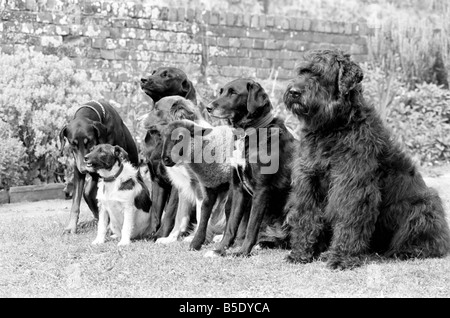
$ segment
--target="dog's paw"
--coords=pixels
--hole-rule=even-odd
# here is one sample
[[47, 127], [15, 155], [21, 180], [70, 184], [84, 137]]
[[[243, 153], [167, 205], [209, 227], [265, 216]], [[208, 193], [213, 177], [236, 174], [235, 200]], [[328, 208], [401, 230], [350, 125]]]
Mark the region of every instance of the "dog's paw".
[[168, 236], [170, 237], [159, 238], [154, 242], [157, 244], [169, 244], [177, 241], [178, 240], [174, 237], [172, 237]]
[[75, 234], [77, 233], [76, 228], [77, 227], [73, 228], [75, 227], [67, 227], [63, 230], [62, 235], [68, 235]]
[[105, 243], [105, 239], [99, 238], [97, 238], [90, 244], [94, 245], [98, 245], [103, 244]]
[[131, 241], [129, 240], [122, 240], [116, 245], [119, 246], [125, 246], [130, 245]]
[[293, 264], [305, 264], [310, 263], [313, 261], [313, 257], [312, 256], [304, 255], [298, 253], [294, 253], [290, 252], [285, 258], [286, 261]]
[[198, 242], [194, 239], [190, 244], [189, 249], [192, 251], [197, 251], [201, 249], [202, 245], [202, 243], [200, 242]]
[[318, 260], [323, 262], [327, 262], [330, 258], [331, 260], [332, 255], [333, 255], [331, 251], [326, 251], [324, 252], [323, 252], [319, 255]]
[[120, 237], [120, 236], [116, 234], [113, 234], [109, 237], [112, 239], [119, 239]]
[[328, 267], [332, 269], [341, 270], [353, 269], [357, 267], [361, 266], [361, 260], [357, 257], [335, 254], [330, 253], [328, 256], [327, 264], [327, 268]]
[[251, 254], [251, 249], [247, 248], [241, 247], [238, 251], [230, 253], [230, 256], [235, 257], [249, 257]]
[[211, 251], [207, 251], [204, 255], [204, 258], [215, 258], [222, 257], [226, 255], [226, 252], [221, 250], [209, 250]]
[[238, 251], [236, 252], [230, 253], [229, 256], [237, 258], [241, 258], [250, 257], [251, 253]]
[[194, 239], [194, 235], [191, 235], [183, 238], [183, 242], [191, 243], [193, 240]]
[[219, 235], [216, 235], [214, 236], [212, 241], [213, 243], [217, 243], [221, 242], [223, 238], [223, 234]]

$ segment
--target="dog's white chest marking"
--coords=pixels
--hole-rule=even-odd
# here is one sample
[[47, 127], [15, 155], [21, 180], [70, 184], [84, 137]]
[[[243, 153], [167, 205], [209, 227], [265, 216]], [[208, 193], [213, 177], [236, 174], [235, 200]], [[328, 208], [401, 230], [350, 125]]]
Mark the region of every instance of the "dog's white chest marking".
[[[129, 163], [124, 163], [124, 170], [116, 180], [110, 182], [106, 182], [100, 178], [98, 185], [97, 199], [99, 203], [100, 213], [97, 238], [92, 244], [99, 244], [104, 242], [109, 218], [109, 226], [115, 236], [122, 238], [118, 245], [126, 245], [130, 243], [130, 239], [137, 237], [144, 233], [148, 227], [150, 220], [150, 214], [135, 207], [135, 199], [142, 190], [142, 186], [137, 182], [135, 169]], [[123, 184], [131, 180], [132, 188], [124, 188]]]
[[194, 203], [195, 203], [196, 197], [195, 193], [191, 185], [191, 179], [192, 179], [187, 170], [184, 166], [176, 165], [172, 167], [166, 167], [169, 177], [173, 183], [184, 197]]
[[245, 138], [240, 138], [235, 141], [235, 146], [233, 151], [232, 156], [230, 159], [230, 164], [236, 169], [239, 165], [240, 166], [245, 169], [245, 163], [246, 165], [245, 158], [245, 151], [244, 153], [245, 147]]

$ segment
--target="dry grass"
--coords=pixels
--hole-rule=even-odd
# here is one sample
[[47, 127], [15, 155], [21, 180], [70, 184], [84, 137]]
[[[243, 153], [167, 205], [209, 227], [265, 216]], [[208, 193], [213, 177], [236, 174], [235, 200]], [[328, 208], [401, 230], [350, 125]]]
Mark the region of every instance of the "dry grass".
[[[331, 271], [321, 262], [304, 265], [290, 265], [283, 260], [288, 251], [282, 250], [256, 250], [251, 258], [234, 258], [206, 259], [202, 256], [209, 246], [199, 252], [188, 251], [188, 245], [182, 242], [164, 246], [145, 241], [134, 242], [131, 246], [119, 249], [113, 240], [98, 248], [90, 245], [96, 235], [94, 230], [71, 236], [60, 236], [68, 217], [70, 201], [40, 201], [42, 202], [0, 205], [0, 297], [193, 297], [197, 298], [212, 297], [257, 297], [448, 297], [450, 293], [450, 257], [439, 259], [400, 261], [374, 259], [368, 260], [364, 266], [352, 271]], [[448, 209], [450, 205], [450, 178], [445, 176], [438, 179], [429, 177], [428, 181], [440, 190]], [[86, 205], [82, 205], [82, 219], [86, 220], [90, 218]]]

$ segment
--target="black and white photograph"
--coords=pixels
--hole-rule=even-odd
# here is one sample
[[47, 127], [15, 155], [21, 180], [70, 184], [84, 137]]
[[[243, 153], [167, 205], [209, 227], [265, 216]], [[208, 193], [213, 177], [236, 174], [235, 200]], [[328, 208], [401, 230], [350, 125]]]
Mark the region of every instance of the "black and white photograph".
[[172, 301], [159, 304], [167, 314], [191, 314], [212, 316], [225, 313], [278, 313], [298, 307], [297, 299], [326, 298], [450, 298], [450, 2], [446, 0], [71, 0], [0, 0], [0, 298], [141, 298]]

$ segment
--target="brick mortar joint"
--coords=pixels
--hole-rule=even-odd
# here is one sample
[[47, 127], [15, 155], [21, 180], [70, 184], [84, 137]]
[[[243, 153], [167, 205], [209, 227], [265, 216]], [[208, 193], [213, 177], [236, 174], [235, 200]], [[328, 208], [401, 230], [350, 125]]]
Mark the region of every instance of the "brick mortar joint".
[[[121, 3], [109, 1], [92, 1], [88, 0], [84, 1], [74, 1], [68, 4], [71, 6], [78, 6], [80, 10], [78, 13], [81, 16], [95, 16], [106, 17], [102, 9], [108, 5], [112, 7], [121, 6], [127, 9], [134, 9], [137, 5], [145, 11], [152, 11], [156, 9], [159, 11], [159, 18], [150, 17], [150, 20], [161, 21], [180, 22], [187, 21], [187, 17], [188, 11], [192, 11], [193, 15], [191, 18], [192, 22], [198, 22], [202, 24], [224, 26], [231, 26], [226, 23], [221, 25], [221, 17], [227, 20], [227, 16], [231, 16], [231, 20], [235, 21], [240, 17], [246, 17], [250, 21], [247, 26], [243, 24], [236, 27], [246, 27], [250, 29], [261, 29], [260, 24], [252, 27], [252, 21], [254, 17], [260, 20], [260, 16], [266, 19], [283, 20], [288, 21], [289, 26], [281, 29], [279, 25], [265, 26], [266, 29], [301, 31], [311, 32], [312, 31], [332, 34], [340, 32], [325, 32], [317, 30], [298, 30], [291, 27], [297, 20], [308, 20], [319, 26], [323, 26], [328, 23], [332, 24], [336, 23], [345, 25], [351, 27], [351, 33], [344, 33], [349, 36], [354, 35], [364, 36], [368, 27], [367, 23], [359, 22], [334, 21], [291, 17], [259, 14], [245, 14], [230, 12], [225, 12], [196, 9], [188, 9], [184, 7], [174, 7], [170, 8], [165, 6], [157, 6], [149, 4], [140, 4], [123, 2]], [[31, 9], [19, 10], [10, 8], [11, 4], [6, 2], [2, 11], [21, 11], [37, 13], [43, 12], [57, 14], [66, 11], [62, 10], [59, 11], [49, 7], [47, 3], [40, 4], [36, 11]], [[211, 15], [219, 16], [219, 21], [213, 24], [204, 22], [204, 15], [213, 16]], [[101, 9], [99, 13], [86, 13], [85, 8], [93, 5], [98, 5]], [[142, 17], [133, 13], [134, 15], [127, 14], [122, 18], [126, 19], [141, 19]], [[169, 20], [170, 12], [174, 12], [177, 16], [176, 21]], [[197, 11], [201, 12], [201, 21], [198, 21], [198, 16], [194, 13]], [[185, 13], [183, 19], [177, 15], [181, 11]], [[164, 12], [166, 18], [161, 18], [161, 12]], [[116, 14], [107, 14], [107, 16], [114, 17]]]

